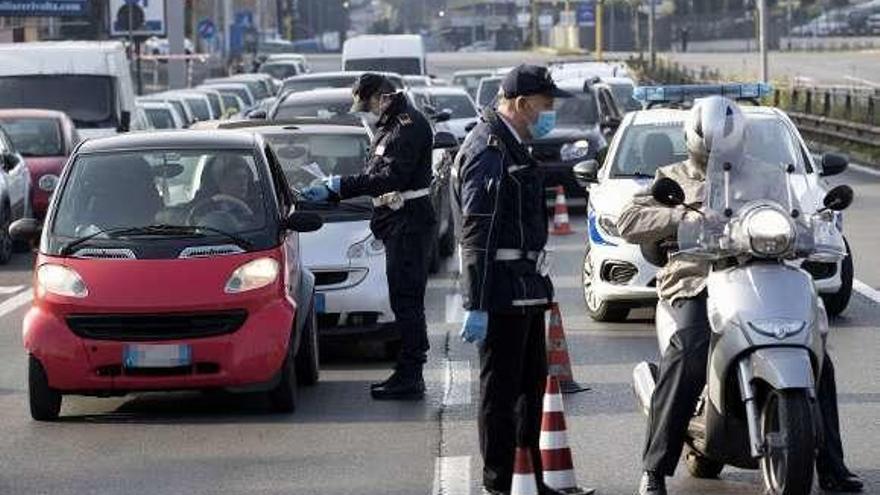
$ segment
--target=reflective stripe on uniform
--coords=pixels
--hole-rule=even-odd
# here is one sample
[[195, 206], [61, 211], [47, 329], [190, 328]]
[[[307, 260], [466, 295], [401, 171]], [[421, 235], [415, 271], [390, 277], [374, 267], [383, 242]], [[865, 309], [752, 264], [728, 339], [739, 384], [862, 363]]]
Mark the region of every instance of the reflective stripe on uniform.
[[537, 299], [523, 299], [510, 301], [512, 306], [526, 306], [545, 305], [549, 303], [548, 298], [541, 298]]

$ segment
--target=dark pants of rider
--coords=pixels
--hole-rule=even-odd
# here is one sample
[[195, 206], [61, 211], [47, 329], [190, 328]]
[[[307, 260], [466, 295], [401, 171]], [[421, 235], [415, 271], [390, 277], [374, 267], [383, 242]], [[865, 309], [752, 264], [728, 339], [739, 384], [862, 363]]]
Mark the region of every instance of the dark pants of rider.
[[539, 442], [543, 394], [547, 371], [544, 311], [536, 311], [525, 314], [490, 313], [486, 340], [480, 348], [480, 411], [478, 421], [481, 454], [484, 462], [483, 481], [485, 488], [501, 491], [510, 491], [516, 445], [529, 447], [538, 481], [542, 478]]
[[402, 233], [385, 240], [386, 260], [386, 272], [391, 306], [401, 338], [401, 345], [396, 368], [402, 373], [415, 373], [420, 376], [429, 346], [427, 335], [424, 300], [428, 276], [430, 254], [433, 246], [434, 238], [430, 230], [425, 232]]
[[[671, 307], [672, 315], [679, 327], [671, 339], [669, 347], [661, 360], [657, 384], [652, 397], [643, 462], [645, 471], [653, 471], [666, 476], [673, 476], [683, 449], [687, 428], [705, 384], [709, 342], [711, 335], [706, 306], [705, 293], [697, 297], [677, 300]], [[839, 428], [838, 409], [833, 365], [827, 352], [818, 384], [818, 401], [824, 432], [824, 441], [817, 456], [817, 468], [820, 473], [841, 474], [846, 473]]]

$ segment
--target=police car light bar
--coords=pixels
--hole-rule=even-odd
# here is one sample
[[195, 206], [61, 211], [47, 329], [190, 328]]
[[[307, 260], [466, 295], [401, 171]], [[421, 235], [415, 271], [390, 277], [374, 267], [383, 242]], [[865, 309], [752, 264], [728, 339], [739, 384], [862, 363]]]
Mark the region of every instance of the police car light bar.
[[672, 103], [679, 103], [710, 96], [722, 96], [736, 100], [756, 100], [772, 94], [772, 86], [765, 83], [735, 83], [733, 84], [698, 85], [641, 86], [635, 88], [633, 98], [645, 104]]

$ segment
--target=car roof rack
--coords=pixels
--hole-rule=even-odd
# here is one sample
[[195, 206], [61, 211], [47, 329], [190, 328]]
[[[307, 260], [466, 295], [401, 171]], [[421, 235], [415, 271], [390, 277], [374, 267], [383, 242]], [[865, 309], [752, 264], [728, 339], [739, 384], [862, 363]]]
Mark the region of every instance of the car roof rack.
[[761, 106], [760, 99], [771, 94], [773, 90], [772, 86], [766, 83], [731, 83], [727, 84], [705, 84], [654, 86], [640, 86], [634, 89], [633, 98], [645, 105], [647, 109], [656, 107], [677, 108], [684, 108], [691, 105], [695, 99], [713, 96], [723, 96], [739, 102], [748, 102], [757, 106]]

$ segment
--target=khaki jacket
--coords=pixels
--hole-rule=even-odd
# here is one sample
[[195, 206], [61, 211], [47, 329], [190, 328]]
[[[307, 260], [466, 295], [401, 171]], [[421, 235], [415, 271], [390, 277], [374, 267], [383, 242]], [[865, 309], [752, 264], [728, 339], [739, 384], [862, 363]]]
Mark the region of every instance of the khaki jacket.
[[[621, 236], [628, 242], [635, 244], [650, 244], [665, 240], [674, 240], [677, 236], [678, 226], [687, 211], [683, 207], [670, 208], [660, 204], [650, 195], [650, 189], [636, 195], [618, 219], [617, 227]], [[658, 273], [657, 282], [658, 295], [662, 299], [673, 303], [677, 299], [694, 297], [704, 290], [710, 267], [707, 262], [681, 259], [672, 254], [667, 263]], [[656, 173], [655, 180], [665, 177], [675, 180], [685, 192], [686, 203], [698, 207], [702, 204], [705, 181], [705, 170], [689, 160], [659, 168]]]

